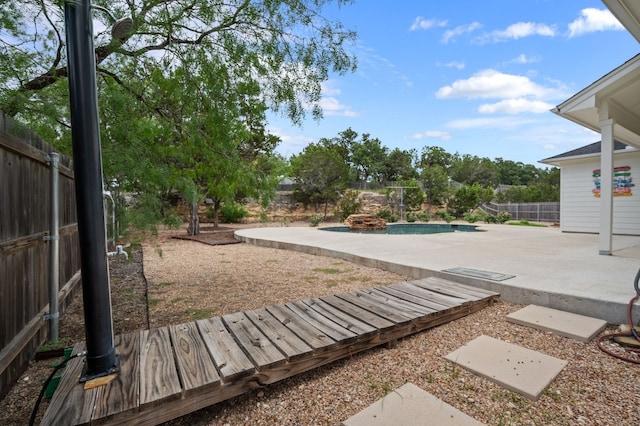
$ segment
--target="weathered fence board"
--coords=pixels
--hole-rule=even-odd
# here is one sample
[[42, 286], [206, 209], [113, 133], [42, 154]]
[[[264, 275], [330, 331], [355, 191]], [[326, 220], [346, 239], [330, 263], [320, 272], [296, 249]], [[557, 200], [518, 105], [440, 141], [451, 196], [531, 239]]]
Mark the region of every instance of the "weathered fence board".
[[[50, 182], [51, 176], [48, 155], [55, 150], [36, 135], [27, 131], [0, 112], [0, 334], [0, 398], [5, 393], [27, 365], [38, 347], [47, 338], [48, 324], [41, 318], [48, 312], [49, 250], [47, 237], [50, 232]], [[70, 160], [62, 156], [59, 167], [60, 249], [59, 278], [59, 310], [62, 312], [79, 287], [80, 277], [80, 264], [77, 231], [74, 183]]]

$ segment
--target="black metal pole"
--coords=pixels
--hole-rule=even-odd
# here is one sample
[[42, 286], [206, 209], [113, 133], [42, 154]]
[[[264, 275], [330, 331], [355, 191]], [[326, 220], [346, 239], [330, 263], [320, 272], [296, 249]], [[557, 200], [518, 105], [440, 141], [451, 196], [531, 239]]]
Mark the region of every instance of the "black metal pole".
[[86, 366], [81, 381], [110, 374], [118, 369], [118, 361], [115, 353], [106, 242], [103, 198], [102, 169], [97, 101], [96, 70], [90, 0], [65, 0], [65, 25], [66, 31], [74, 169], [78, 227], [81, 263], [87, 354]]

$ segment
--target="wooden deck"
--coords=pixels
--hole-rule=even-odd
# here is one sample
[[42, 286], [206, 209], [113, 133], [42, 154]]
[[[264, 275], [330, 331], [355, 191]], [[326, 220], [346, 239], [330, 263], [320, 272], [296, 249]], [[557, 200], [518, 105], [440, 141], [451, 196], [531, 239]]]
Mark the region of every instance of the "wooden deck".
[[[432, 277], [426, 279], [294, 302], [182, 324], [116, 336], [116, 351], [120, 354], [121, 369], [116, 379], [103, 386], [85, 391], [78, 381], [83, 365], [82, 357], [71, 360], [43, 419], [42, 425], [120, 424], [153, 425], [175, 418], [356, 353], [465, 316], [491, 304], [499, 294]], [[78, 345], [73, 351], [82, 351], [82, 345]]]

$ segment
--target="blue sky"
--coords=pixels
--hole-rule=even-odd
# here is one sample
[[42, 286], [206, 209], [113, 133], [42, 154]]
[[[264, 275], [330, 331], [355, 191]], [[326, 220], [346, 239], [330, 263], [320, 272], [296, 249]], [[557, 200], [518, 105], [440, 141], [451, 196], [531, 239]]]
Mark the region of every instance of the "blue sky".
[[440, 146], [448, 152], [519, 161], [541, 167], [540, 160], [599, 140], [599, 135], [554, 115], [549, 110], [639, 53], [640, 45], [615, 19], [600, 0], [360, 0], [349, 6], [328, 8], [327, 16], [338, 19], [358, 33], [358, 42], [347, 49], [358, 57], [358, 70], [353, 74], [332, 77], [323, 87], [324, 119], [317, 123], [310, 118], [302, 127], [293, 126], [287, 120], [273, 116], [269, 122], [269, 130], [283, 139], [278, 151], [287, 157], [300, 152], [309, 143], [324, 137], [331, 138], [347, 128], [379, 138], [385, 147], [420, 150], [425, 146]]

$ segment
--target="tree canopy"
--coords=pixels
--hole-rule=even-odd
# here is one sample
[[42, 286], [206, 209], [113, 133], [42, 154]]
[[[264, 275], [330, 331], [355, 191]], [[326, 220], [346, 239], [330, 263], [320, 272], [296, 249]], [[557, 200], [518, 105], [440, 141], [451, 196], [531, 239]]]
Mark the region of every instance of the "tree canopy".
[[[242, 196], [255, 196], [267, 202], [274, 189], [281, 162], [273, 152], [280, 140], [266, 131], [266, 110], [273, 109], [298, 124], [308, 114], [321, 119], [321, 83], [329, 78], [330, 73], [343, 74], [356, 70], [356, 58], [347, 52], [346, 45], [355, 41], [355, 33], [347, 29], [338, 21], [325, 18], [322, 12], [329, 3], [350, 4], [350, 0], [139, 0], [94, 0], [93, 5], [110, 9], [116, 17], [129, 16], [134, 20], [132, 30], [120, 39], [113, 39], [109, 33], [109, 15], [97, 9], [93, 11], [105, 181], [115, 189], [136, 192], [139, 196], [139, 206], [149, 206], [153, 219], [167, 215], [165, 200], [176, 191], [194, 206], [205, 197], [211, 198], [216, 206]], [[20, 4], [6, 2], [0, 14], [0, 109], [32, 128], [64, 153], [70, 153], [70, 133], [63, 3], [28, 0]], [[193, 231], [197, 233], [197, 217], [192, 216]]]

